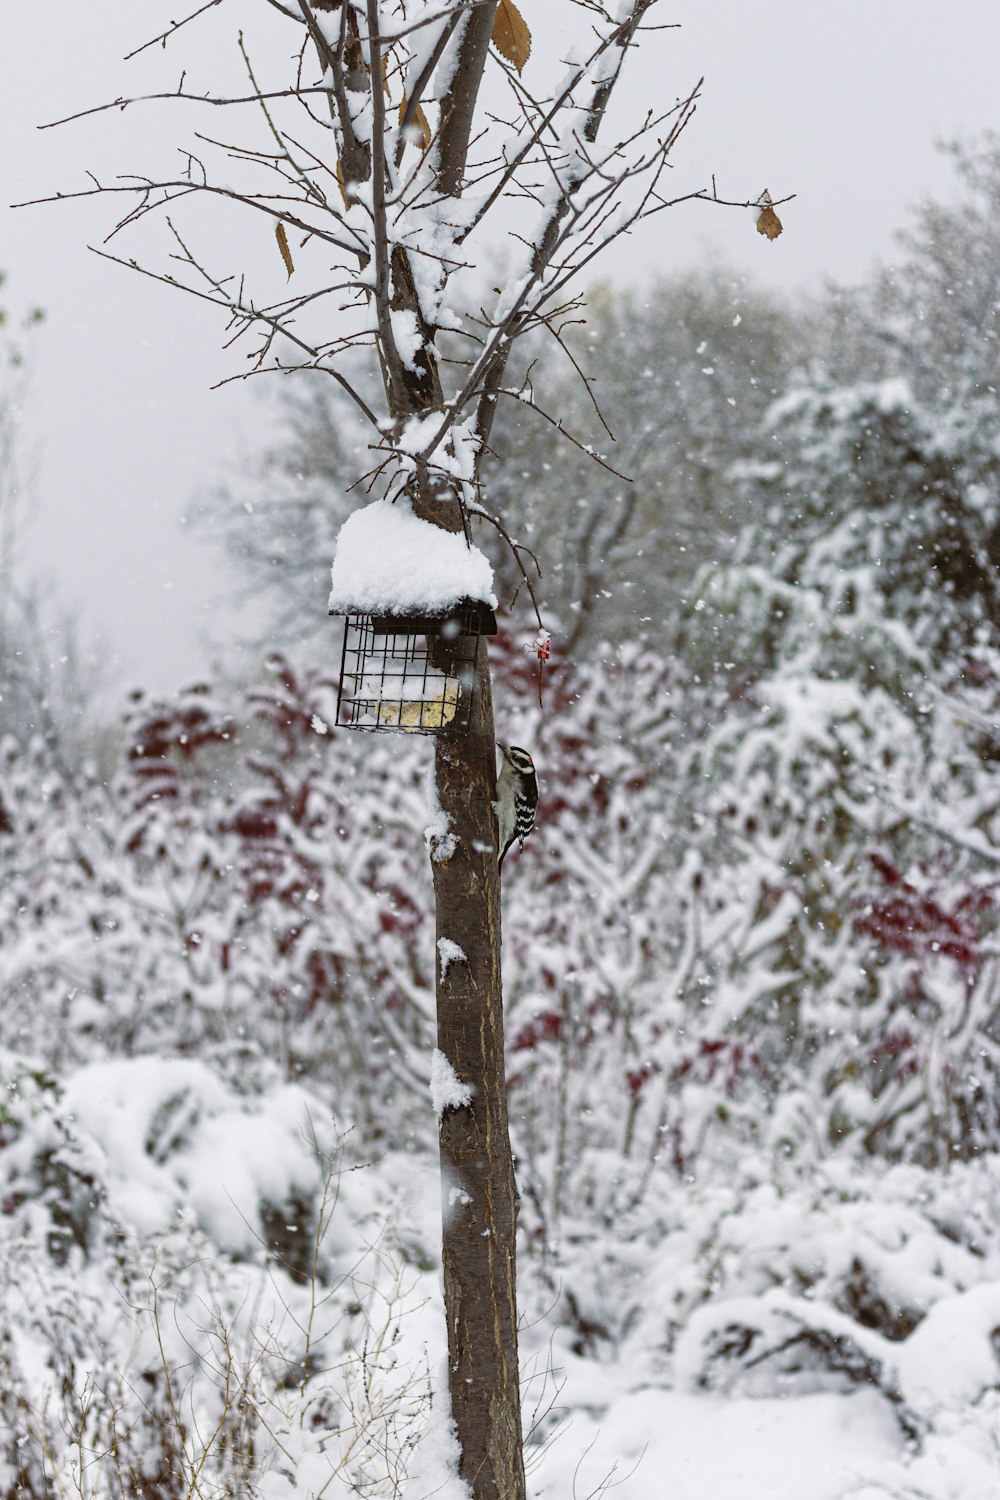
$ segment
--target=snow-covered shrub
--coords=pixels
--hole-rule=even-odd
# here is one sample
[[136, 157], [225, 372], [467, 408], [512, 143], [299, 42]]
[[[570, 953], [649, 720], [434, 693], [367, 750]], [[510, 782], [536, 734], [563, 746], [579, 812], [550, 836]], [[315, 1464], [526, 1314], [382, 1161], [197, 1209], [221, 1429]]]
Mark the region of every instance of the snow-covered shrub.
[[[25, 1495], [77, 1492], [171, 1497], [253, 1492], [277, 1496], [324, 1487], [329, 1494], [395, 1496], [411, 1445], [428, 1418], [427, 1334], [422, 1313], [433, 1287], [415, 1263], [429, 1264], [434, 1222], [411, 1160], [398, 1155], [376, 1176], [359, 1170], [348, 1136], [335, 1130], [323, 1103], [297, 1086], [276, 1083], [248, 1098], [226, 1087], [202, 1062], [144, 1057], [86, 1065], [59, 1083], [11, 1055], [2, 1158], [5, 1235], [2, 1255], [4, 1444], [0, 1464]], [[399, 1236], [385, 1226], [401, 1219]]]
[[744, 562], [705, 578], [678, 640], [692, 668], [705, 672], [721, 661], [730, 699], [725, 716], [688, 747], [688, 793], [709, 820], [703, 850], [705, 908], [731, 929], [712, 966], [706, 1000], [735, 1037], [753, 1041], [765, 1096], [773, 1101], [791, 1087], [807, 1089], [811, 1117], [830, 1146], [849, 1137], [868, 1149], [936, 1161], [992, 1147], [1000, 1137], [995, 1084], [996, 933], [1000, 922], [1000, 827], [993, 771], [1000, 751], [994, 723], [1000, 690], [996, 651], [981, 627], [1000, 577], [989, 533], [997, 520], [955, 453], [947, 454], [898, 385], [845, 392], [802, 392], [776, 405], [769, 436], [782, 457], [740, 474], [762, 523], [746, 540]]
[[97, 781], [69, 789], [47, 765], [40, 769], [12, 749], [11, 789], [20, 790], [18, 838], [0, 838], [0, 932], [6, 951], [2, 1040], [22, 1050], [29, 1044], [56, 1067], [157, 1049], [205, 1058], [244, 1089], [276, 1062], [288, 1080], [322, 1077], [344, 1111], [373, 1134], [380, 1129], [383, 1106], [422, 1096], [427, 1064], [414, 1055], [431, 1040], [432, 978], [426, 871], [422, 832], [427, 820], [423, 748], [335, 732], [329, 682], [274, 659], [259, 683], [237, 693], [197, 688], [168, 701], [133, 701], [124, 728], [120, 769], [110, 792]]
[[[695, 1195], [685, 1227], [648, 1269], [674, 1296], [674, 1313], [665, 1328], [675, 1379], [702, 1387], [797, 1394], [834, 1383], [873, 1384], [884, 1393], [905, 1433], [915, 1438], [928, 1429], [944, 1407], [958, 1410], [1000, 1387], [1000, 1368], [993, 1330], [1000, 1322], [1000, 1247], [994, 1225], [996, 1185], [990, 1163], [974, 1162], [955, 1168], [947, 1181], [916, 1167], [883, 1168], [862, 1183], [847, 1162], [824, 1166], [809, 1183], [793, 1178], [749, 1184], [736, 1215], [734, 1192], [716, 1188]], [[700, 1235], [709, 1253], [702, 1256], [700, 1277], [684, 1264], [685, 1241]]]

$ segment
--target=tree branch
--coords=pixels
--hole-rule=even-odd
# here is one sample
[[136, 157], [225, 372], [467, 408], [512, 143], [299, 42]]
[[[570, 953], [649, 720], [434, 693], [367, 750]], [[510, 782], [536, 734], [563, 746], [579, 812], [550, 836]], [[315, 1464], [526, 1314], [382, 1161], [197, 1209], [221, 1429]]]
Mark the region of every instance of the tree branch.
[[[236, 316], [262, 323], [310, 356], [316, 362], [309, 367], [320, 370], [334, 378], [377, 431], [382, 432], [381, 424], [362, 397], [340, 372], [322, 363], [323, 354], [293, 334], [280, 320], [270, 317], [265, 311], [244, 307], [241, 303], [223, 295], [212, 296], [162, 273], [155, 272], [134, 261], [115, 256], [94, 246], [88, 246], [90, 250], [101, 258], [218, 306]], [[217, 283], [211, 284], [221, 291]]]
[[458, 23], [463, 27], [457, 62], [448, 91], [442, 101], [439, 147], [439, 186], [446, 196], [460, 195], [464, 179], [469, 142], [497, 7], [497, 0], [483, 0], [472, 12]]
[[164, 45], [177, 31], [209, 10], [222, 3], [222, 0], [205, 0], [207, 2], [179, 22], [171, 22], [170, 27], [162, 33], [152, 38], [124, 56], [124, 61], [129, 61], [149, 48], [158, 44]]

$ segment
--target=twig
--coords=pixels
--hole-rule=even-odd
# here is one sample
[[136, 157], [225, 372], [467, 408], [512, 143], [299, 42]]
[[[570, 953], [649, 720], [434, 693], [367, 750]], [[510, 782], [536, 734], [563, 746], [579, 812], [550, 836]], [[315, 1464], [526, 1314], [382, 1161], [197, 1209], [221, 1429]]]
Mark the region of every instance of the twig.
[[514, 541], [500, 519], [475, 502], [466, 502], [469, 515], [487, 520], [497, 531], [508, 546], [518, 566], [523, 581], [527, 587], [539, 628], [545, 630], [544, 624], [531, 578], [525, 568], [520, 554], [523, 552], [530, 557], [535, 566], [537, 574], [541, 578], [541, 568], [535, 553], [523, 544]]
[[583, 442], [564, 426], [561, 418], [555, 417], [533, 401], [525, 398], [521, 393], [510, 388], [499, 387], [491, 396], [504, 396], [517, 401], [522, 405], [538, 414], [551, 425], [566, 439], [589, 459], [624, 483], [630, 484], [634, 481], [630, 476], [618, 470], [606, 459], [589, 445]]
[[[215, 297], [178, 281], [172, 277], [153, 271], [133, 260], [124, 260], [94, 246], [90, 246], [91, 251], [102, 258], [223, 308], [236, 315], [260, 322], [271, 328], [318, 362], [322, 360], [321, 354], [301, 340], [279, 321], [256, 309], [244, 307], [238, 303], [223, 297]], [[361, 396], [341, 373], [330, 367], [318, 363], [313, 367], [323, 370], [339, 383], [376, 430], [382, 430], [378, 419]]]
[[217, 107], [227, 107], [253, 104], [258, 105], [263, 100], [274, 100], [286, 98], [299, 98], [305, 95], [327, 95], [329, 90], [321, 86], [296, 86], [285, 89], [266, 91], [259, 95], [223, 97], [190, 93], [180, 90], [118, 98], [39, 125], [36, 129], [47, 130], [113, 109], [123, 111], [132, 105], [170, 100], [180, 100]]
[[206, 3], [179, 22], [171, 22], [170, 27], [164, 32], [144, 43], [123, 57], [125, 61], [130, 60], [149, 48], [159, 43], [164, 45], [176, 32], [208, 10], [222, 3], [222, 0], [206, 0]]
[[[11, 204], [14, 209], [114, 193], [141, 194], [147, 198], [154, 193], [162, 193], [163, 197], [140, 205], [125, 216], [107, 237], [109, 239], [139, 217], [193, 192], [202, 192], [221, 197], [259, 211], [276, 220], [317, 238], [348, 254], [356, 255], [362, 242], [357, 232], [348, 225], [342, 225], [348, 233], [354, 235], [356, 243], [351, 244], [283, 209], [272, 207], [272, 203], [297, 202], [302, 201], [285, 194], [249, 195], [215, 184], [173, 180], [157, 181], [140, 179], [133, 182], [100, 185], [94, 188], [65, 193], [60, 192], [36, 199]], [[342, 222], [336, 211], [327, 207], [327, 213]]]

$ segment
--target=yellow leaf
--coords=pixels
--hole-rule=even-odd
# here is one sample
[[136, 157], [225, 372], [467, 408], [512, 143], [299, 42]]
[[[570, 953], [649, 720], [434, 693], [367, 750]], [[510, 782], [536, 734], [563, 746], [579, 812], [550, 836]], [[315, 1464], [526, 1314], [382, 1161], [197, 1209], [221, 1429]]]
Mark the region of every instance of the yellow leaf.
[[498, 52], [521, 73], [531, 53], [531, 34], [513, 0], [499, 0], [492, 31], [492, 41]]
[[294, 271], [294, 266], [284, 225], [280, 220], [276, 225], [275, 232], [277, 242], [289, 279]]
[[[420, 133], [420, 141], [423, 150], [428, 150], [432, 142], [432, 134], [429, 123], [421, 105], [418, 103], [414, 111], [411, 127], [415, 125]], [[402, 125], [405, 116], [407, 105], [407, 97], [404, 93], [399, 112], [399, 124]]]
[[345, 207], [349, 207], [347, 196], [344, 185], [343, 175], [339, 158], [335, 161], [335, 169], [334, 173]]

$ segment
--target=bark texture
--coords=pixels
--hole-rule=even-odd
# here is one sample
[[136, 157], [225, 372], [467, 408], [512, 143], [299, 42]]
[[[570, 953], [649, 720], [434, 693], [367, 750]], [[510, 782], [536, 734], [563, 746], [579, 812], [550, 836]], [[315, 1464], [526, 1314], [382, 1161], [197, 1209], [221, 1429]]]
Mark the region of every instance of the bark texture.
[[520, 1407], [515, 1270], [516, 1189], [508, 1130], [500, 953], [501, 920], [495, 820], [495, 747], [492, 702], [485, 642], [481, 642], [474, 713], [468, 733], [437, 736], [435, 773], [439, 803], [448, 820], [447, 834], [432, 843], [432, 861], [437, 913], [437, 939], [446, 938], [463, 950], [464, 960], [437, 965], [438, 1046], [473, 1096], [467, 1107], [446, 1110], [439, 1124], [443, 1211], [443, 1264], [452, 1411], [462, 1449], [461, 1472], [476, 1500], [525, 1500]]
[[463, 28], [457, 65], [453, 73], [451, 84], [442, 103], [442, 117], [440, 137], [439, 183], [445, 194], [457, 195], [461, 192], [473, 122], [497, 8], [497, 0], [482, 0], [468, 15], [461, 24]]

